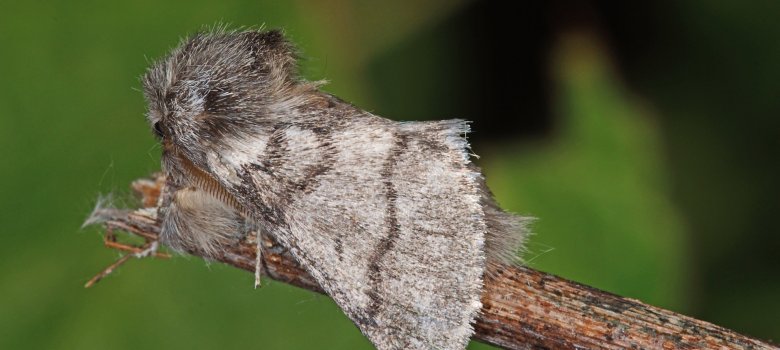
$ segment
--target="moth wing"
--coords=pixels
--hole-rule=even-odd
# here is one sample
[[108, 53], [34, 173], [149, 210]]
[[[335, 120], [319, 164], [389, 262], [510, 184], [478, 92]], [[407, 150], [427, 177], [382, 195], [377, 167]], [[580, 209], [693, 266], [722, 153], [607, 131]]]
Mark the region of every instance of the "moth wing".
[[[287, 127], [281, 132], [277, 130], [268, 140], [262, 166], [243, 167], [243, 193], [256, 191], [256, 198], [265, 196], [268, 200], [250, 205], [270, 234], [283, 243], [378, 349], [465, 349], [473, 330], [471, 323], [481, 307], [480, 299], [485, 262], [484, 245], [486, 228], [479, 185], [482, 176], [471, 167], [464, 134], [469, 130], [465, 122], [456, 120], [432, 122], [399, 123], [373, 117], [331, 129]], [[286, 190], [275, 193], [265, 193], [270, 181], [282, 181]]]

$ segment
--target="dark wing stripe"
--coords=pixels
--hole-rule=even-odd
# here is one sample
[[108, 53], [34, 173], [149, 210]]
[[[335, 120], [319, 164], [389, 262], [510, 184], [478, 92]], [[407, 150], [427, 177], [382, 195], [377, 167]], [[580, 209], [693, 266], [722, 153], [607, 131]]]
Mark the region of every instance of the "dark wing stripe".
[[275, 128], [266, 145], [265, 151], [263, 154], [263, 159], [259, 159], [259, 163], [263, 165], [266, 169], [281, 168], [285, 162], [289, 160], [287, 145], [287, 140], [284, 133], [289, 126], [289, 124], [281, 124]]
[[[311, 193], [320, 183], [320, 177], [333, 169], [337, 152], [332, 142], [331, 129], [303, 124], [280, 123], [274, 130], [266, 145], [265, 151], [253, 166], [254, 170], [263, 172], [271, 176], [274, 184], [281, 184], [278, 193], [274, 193], [279, 200], [278, 205], [286, 207], [290, 205], [302, 195]], [[322, 151], [322, 155], [316, 164], [301, 170], [303, 174], [302, 178], [294, 178], [286, 168], [290, 166], [290, 161], [295, 159], [289, 153], [288, 139], [284, 136], [286, 131], [292, 125], [298, 126], [305, 130], [311, 131], [316, 135], [319, 145], [317, 149]]]
[[382, 298], [379, 294], [382, 282], [382, 261], [385, 256], [393, 247], [400, 234], [400, 227], [398, 222], [396, 202], [397, 195], [392, 176], [399, 157], [405, 152], [408, 146], [408, 136], [403, 134], [396, 134], [394, 144], [390, 151], [388, 158], [384, 164], [380, 174], [382, 176], [386, 199], [387, 203], [384, 224], [387, 230], [387, 234], [376, 245], [371, 255], [367, 272], [367, 276], [369, 281], [369, 289], [367, 295], [370, 301], [368, 308], [367, 313], [372, 318], [379, 312], [383, 302]]
[[307, 130], [311, 130], [317, 137], [320, 145], [318, 149], [323, 151], [322, 157], [316, 165], [306, 170], [306, 175], [297, 185], [298, 189], [305, 194], [308, 194], [315, 190], [320, 183], [320, 177], [333, 169], [337, 151], [333, 145], [332, 136], [332, 131], [330, 128], [322, 127], [312, 127]]

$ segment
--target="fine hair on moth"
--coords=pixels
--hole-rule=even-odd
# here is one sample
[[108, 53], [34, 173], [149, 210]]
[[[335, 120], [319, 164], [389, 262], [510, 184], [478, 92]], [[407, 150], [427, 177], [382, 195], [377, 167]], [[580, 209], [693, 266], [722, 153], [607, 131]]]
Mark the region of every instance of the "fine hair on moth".
[[261, 237], [267, 234], [283, 245], [378, 349], [464, 349], [474, 331], [472, 325], [480, 309], [483, 279], [494, 266], [516, 263], [525, 238], [529, 219], [505, 212], [496, 203], [479, 168], [473, 162], [467, 135], [471, 124], [460, 119], [404, 123], [376, 116], [319, 89], [321, 83], [309, 82], [298, 76], [296, 48], [277, 30], [230, 30], [218, 28], [191, 35], [149, 68], [142, 80], [149, 125], [161, 144], [165, 183], [157, 206], [161, 242], [170, 248], [217, 259], [231, 246], [250, 235], [257, 236], [258, 264], [255, 282], [259, 284]]

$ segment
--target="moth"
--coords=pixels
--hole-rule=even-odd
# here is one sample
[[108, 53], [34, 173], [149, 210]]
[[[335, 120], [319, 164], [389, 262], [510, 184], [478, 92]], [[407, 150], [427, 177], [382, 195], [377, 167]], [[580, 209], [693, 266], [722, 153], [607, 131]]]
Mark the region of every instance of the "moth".
[[218, 29], [195, 34], [182, 41], [170, 54], [152, 65], [141, 80], [148, 105], [147, 119], [162, 145], [162, 167], [167, 177], [158, 212], [161, 242], [172, 248], [218, 258], [225, 248], [250, 234], [269, 235], [286, 247], [378, 349], [464, 349], [473, 333], [472, 323], [479, 312], [483, 280], [492, 265], [512, 262], [526, 235], [525, 219], [499, 209], [478, 167], [472, 163], [468, 140], [469, 123], [462, 120], [398, 122], [373, 115], [320, 90], [320, 83], [306, 81], [298, 75], [296, 50], [280, 31]]

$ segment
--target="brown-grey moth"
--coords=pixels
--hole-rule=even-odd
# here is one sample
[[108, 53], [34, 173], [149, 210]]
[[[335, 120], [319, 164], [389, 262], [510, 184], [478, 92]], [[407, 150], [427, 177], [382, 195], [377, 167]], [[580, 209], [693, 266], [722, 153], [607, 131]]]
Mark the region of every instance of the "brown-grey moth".
[[491, 264], [511, 262], [525, 236], [524, 219], [504, 212], [497, 206], [478, 168], [471, 161], [468, 141], [469, 124], [464, 121], [398, 122], [375, 116], [318, 89], [318, 85], [298, 77], [295, 50], [279, 31], [214, 31], [192, 35], [150, 68], [142, 80], [148, 105], [148, 121], [163, 145], [162, 165], [167, 178], [159, 210], [162, 243], [174, 248], [217, 258], [225, 247], [248, 234], [270, 235], [286, 247], [378, 349], [464, 349], [473, 332], [472, 324], [480, 308], [482, 282]]

